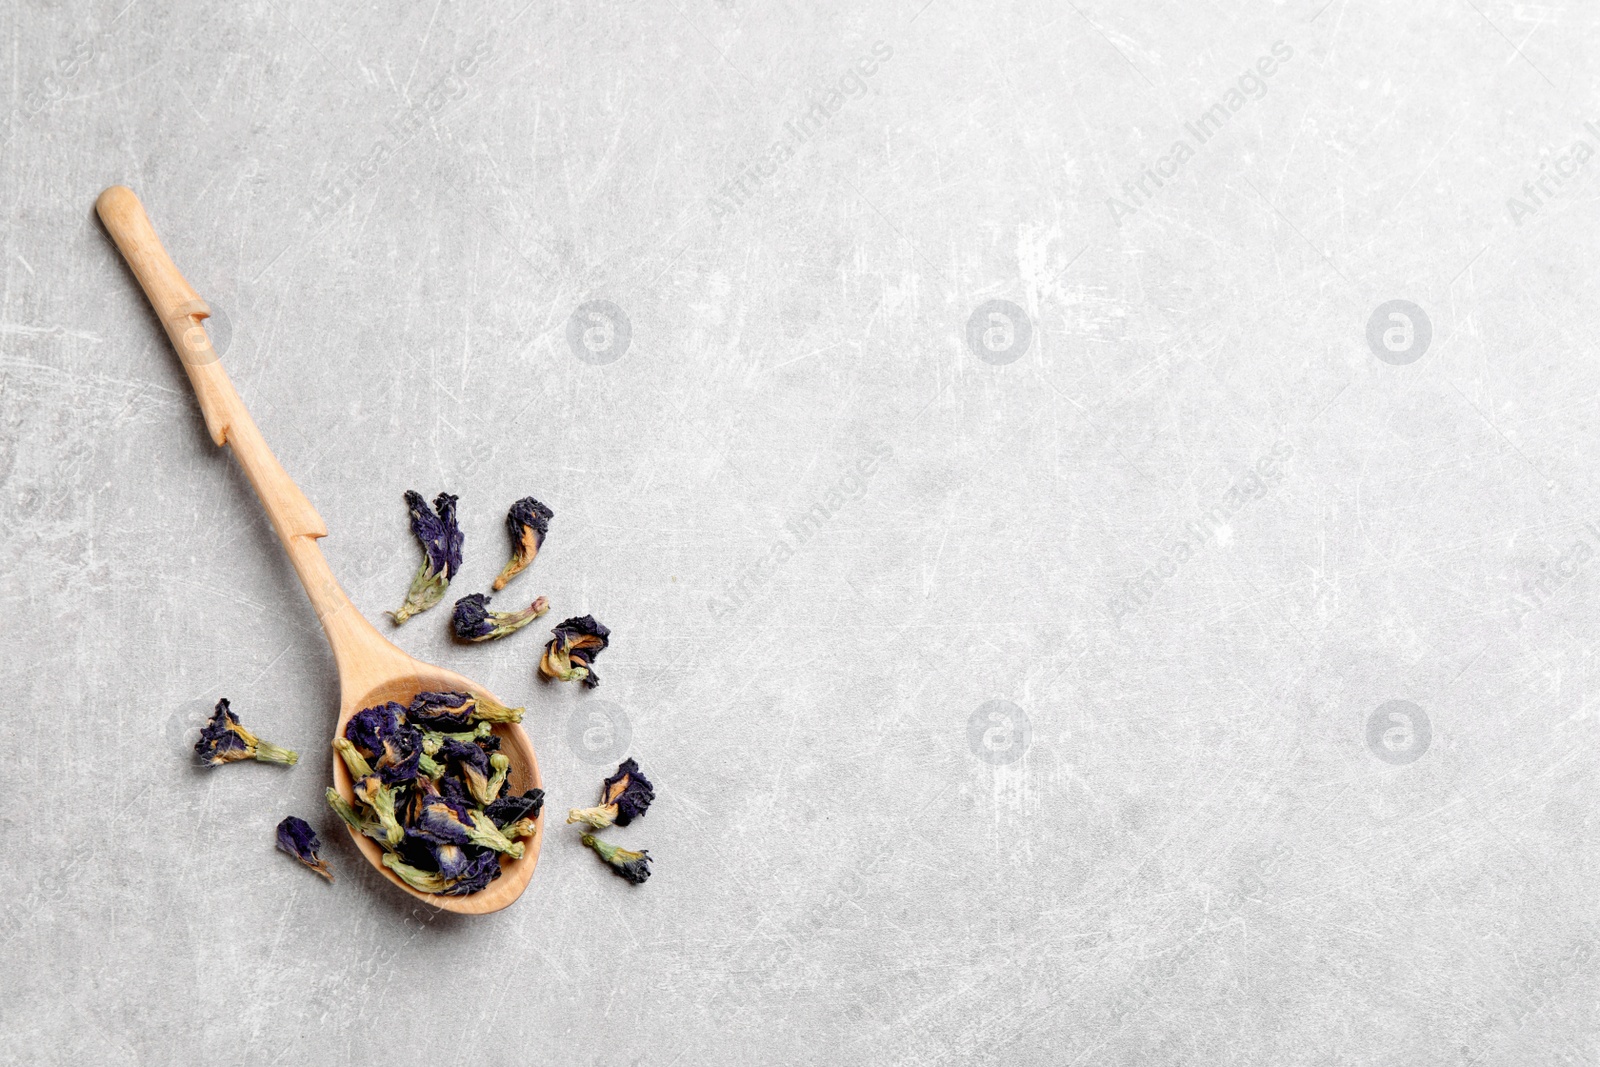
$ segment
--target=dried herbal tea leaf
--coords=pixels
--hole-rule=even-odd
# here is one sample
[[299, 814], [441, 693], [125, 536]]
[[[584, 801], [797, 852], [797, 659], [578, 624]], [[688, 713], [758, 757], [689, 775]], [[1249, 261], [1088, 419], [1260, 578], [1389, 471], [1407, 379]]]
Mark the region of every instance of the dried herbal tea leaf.
[[540, 674], [549, 679], [562, 681], [579, 680], [589, 689], [598, 686], [599, 680], [592, 670], [592, 661], [609, 645], [609, 630], [590, 616], [568, 618], [552, 630], [553, 638], [547, 644], [539, 665]]
[[634, 884], [642, 884], [651, 874], [648, 850], [635, 851], [627, 850], [598, 838], [593, 834], [585, 833], [581, 839], [582, 843], [592, 849], [610, 866], [614, 873]]
[[303, 865], [321, 875], [331, 882], [335, 879], [330, 868], [318, 855], [320, 842], [314, 830], [303, 820], [294, 816], [288, 816], [281, 821], [276, 830], [277, 847], [294, 858]]
[[524, 497], [513, 504], [507, 516], [507, 527], [512, 543], [511, 558], [491, 585], [494, 591], [501, 591], [509, 581], [533, 562], [548, 532], [548, 523], [554, 514], [548, 507], [531, 497]]
[[601, 804], [596, 807], [570, 810], [567, 819], [568, 824], [583, 822], [601, 830], [612, 825], [628, 826], [634, 818], [644, 815], [655, 797], [652, 784], [640, 771], [636, 761], [630, 757], [620, 764], [615, 774], [604, 781], [601, 792]]
[[413, 616], [436, 605], [442, 598], [451, 580], [459, 570], [462, 562], [463, 536], [456, 518], [457, 496], [441, 492], [435, 499], [433, 509], [429, 508], [420, 494], [407, 490], [405, 497], [411, 516], [411, 527], [423, 550], [424, 559], [414, 577], [405, 601], [398, 611], [389, 613], [398, 626]]
[[229, 701], [225, 698], [218, 701], [212, 718], [203, 729], [194, 749], [203, 765], [214, 766], [248, 759], [284, 765], [294, 765], [299, 758], [296, 752], [262, 741], [241, 725], [239, 719], [231, 710]]
[[494, 611], [489, 608], [490, 598], [483, 594], [472, 594], [458, 600], [455, 605], [452, 618], [453, 631], [458, 640], [478, 642], [501, 638], [517, 631], [549, 611], [548, 600], [541, 595], [528, 608], [511, 612]]

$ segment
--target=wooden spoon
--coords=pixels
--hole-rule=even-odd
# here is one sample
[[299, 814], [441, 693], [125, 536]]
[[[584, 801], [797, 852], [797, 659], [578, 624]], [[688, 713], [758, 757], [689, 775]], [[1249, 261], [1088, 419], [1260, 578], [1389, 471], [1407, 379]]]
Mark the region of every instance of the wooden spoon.
[[[349, 719], [361, 709], [392, 700], [405, 704], [421, 691], [464, 691], [494, 698], [487, 689], [451, 671], [417, 661], [390, 643], [362, 616], [337, 583], [316, 542], [328, 534], [322, 519], [276, 460], [231, 383], [199, 321], [211, 312], [182, 276], [161, 243], [136, 195], [126, 187], [111, 186], [98, 197], [96, 210], [162, 322], [188, 374], [213, 442], [227, 445], [253, 485], [325, 630], [340, 675], [341, 703], [334, 736], [341, 736]], [[539, 855], [544, 819], [541, 811], [534, 836], [526, 840], [524, 857], [514, 860], [501, 856], [502, 875], [481, 892], [455, 898], [416, 892], [380, 862], [384, 851], [372, 840], [351, 830], [351, 837], [375, 868], [402, 890], [437, 907], [468, 915], [498, 911], [515, 901], [528, 884]], [[534, 749], [520, 725], [495, 724], [511, 763], [509, 776], [513, 793], [542, 786]], [[334, 784], [347, 801], [354, 801], [348, 770], [336, 753], [332, 759]]]

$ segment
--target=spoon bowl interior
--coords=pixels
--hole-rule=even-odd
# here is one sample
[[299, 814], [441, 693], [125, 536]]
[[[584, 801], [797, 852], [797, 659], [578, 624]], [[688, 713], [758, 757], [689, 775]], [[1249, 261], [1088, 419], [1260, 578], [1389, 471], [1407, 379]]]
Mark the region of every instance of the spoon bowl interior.
[[[370, 863], [383, 875], [403, 891], [440, 909], [465, 914], [484, 914], [500, 910], [515, 901], [527, 886], [537, 863], [544, 831], [544, 812], [540, 810], [534, 835], [523, 840], [525, 851], [520, 860], [500, 856], [502, 875], [478, 893], [461, 896], [445, 896], [418, 892], [381, 863], [384, 851], [375, 841], [350, 829], [350, 835]], [[497, 700], [489, 690], [455, 673], [413, 660], [415, 670], [362, 688], [363, 692], [343, 694], [335, 737], [342, 736], [348, 720], [362, 709], [390, 701], [406, 705], [420, 692], [453, 691], [475, 693]], [[531, 788], [542, 788], [542, 780], [533, 746], [520, 724], [493, 724], [493, 731], [501, 740], [501, 751], [511, 760], [508, 776], [511, 794], [520, 794]], [[336, 751], [332, 755], [334, 786], [347, 802], [354, 802], [350, 774]]]

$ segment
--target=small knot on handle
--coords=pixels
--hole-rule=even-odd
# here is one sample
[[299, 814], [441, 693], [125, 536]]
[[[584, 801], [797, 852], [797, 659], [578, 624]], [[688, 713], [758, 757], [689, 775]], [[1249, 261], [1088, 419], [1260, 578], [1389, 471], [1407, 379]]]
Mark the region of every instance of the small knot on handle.
[[163, 323], [181, 361], [188, 366], [196, 366], [217, 362], [218, 356], [211, 343], [209, 334], [200, 321], [210, 317], [212, 312], [205, 300], [197, 298], [184, 302], [176, 307], [164, 318]]

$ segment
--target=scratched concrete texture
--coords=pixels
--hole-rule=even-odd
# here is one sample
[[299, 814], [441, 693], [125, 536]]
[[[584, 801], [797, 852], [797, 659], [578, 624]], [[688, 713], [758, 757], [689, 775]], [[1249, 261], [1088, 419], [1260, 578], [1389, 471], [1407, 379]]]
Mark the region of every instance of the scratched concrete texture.
[[[1596, 617], [1600, 617], [1597, 310], [1600, 9], [1571, 0], [1151, 2], [404, 3], [359, 9], [294, 0], [16, 0], [1, 11], [0, 624], [3, 646], [0, 1062], [83, 1064], [1591, 1064], [1600, 1060]], [[212, 339], [268, 440], [328, 523], [324, 552], [360, 609], [406, 648], [525, 704], [550, 798], [541, 863], [521, 901], [487, 918], [447, 915], [400, 894], [367, 867], [322, 801], [338, 682], [317, 622], [239, 468], [209, 441], [179, 362], [92, 209], [110, 183], [131, 185], [212, 315]], [[593, 693], [535, 679], [546, 623], [485, 647], [453, 644], [442, 607], [395, 631], [387, 621], [419, 561], [401, 495], [459, 493], [467, 559], [451, 595], [485, 589], [505, 557], [504, 510], [530, 493], [555, 509], [546, 549], [496, 606], [549, 596], [555, 619], [592, 612], [615, 632]], [[612, 840], [651, 852], [655, 875], [639, 888], [613, 876], [562, 822], [625, 753], [640, 759], [660, 799]], [[194, 735], [220, 696], [262, 735], [303, 753], [298, 767], [194, 765]], [[339, 878], [330, 887], [271, 847], [285, 814], [310, 819]]]

